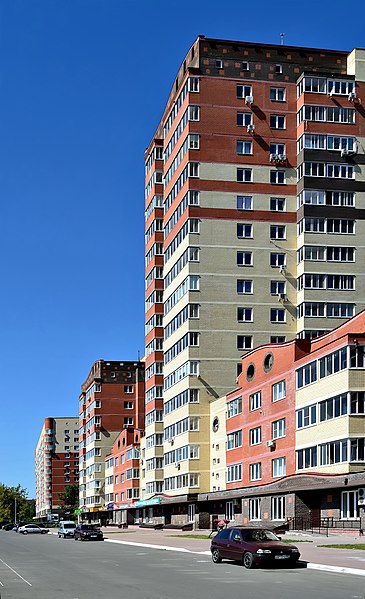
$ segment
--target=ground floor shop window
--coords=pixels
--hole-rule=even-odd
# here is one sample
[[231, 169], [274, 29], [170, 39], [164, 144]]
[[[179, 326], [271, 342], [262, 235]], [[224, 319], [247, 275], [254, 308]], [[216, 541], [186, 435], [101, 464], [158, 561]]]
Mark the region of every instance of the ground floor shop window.
[[285, 518], [285, 496], [279, 496], [275, 497], [272, 497], [271, 502], [271, 514], [272, 520], [284, 520]]
[[341, 519], [346, 520], [354, 520], [359, 518], [358, 503], [358, 491], [352, 491], [343, 491], [341, 494]]
[[254, 520], [261, 520], [261, 498], [254, 498], [249, 500], [249, 518], [251, 521]]

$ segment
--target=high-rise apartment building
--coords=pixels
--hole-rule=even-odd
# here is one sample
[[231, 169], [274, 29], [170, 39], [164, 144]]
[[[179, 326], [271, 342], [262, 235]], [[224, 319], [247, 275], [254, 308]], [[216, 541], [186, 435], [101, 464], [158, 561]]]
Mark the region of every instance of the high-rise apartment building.
[[79, 462], [78, 458], [79, 442], [79, 422], [76, 416], [69, 417], [45, 418], [35, 451], [36, 502], [36, 517], [41, 518], [46, 518], [51, 514], [60, 514], [61, 510], [59, 495], [67, 485], [77, 483], [79, 474]]
[[123, 429], [132, 430], [144, 428], [144, 398], [145, 390], [144, 379], [145, 375], [143, 362], [139, 361], [134, 362], [128, 361], [123, 362], [98, 360], [93, 365], [86, 380], [83, 384], [79, 400], [79, 425], [80, 429], [79, 458], [79, 499], [80, 507], [89, 519], [103, 522], [113, 516], [113, 487], [105, 476], [106, 458], [111, 452], [115, 441]]
[[281, 342], [295, 338], [312, 338], [330, 330], [365, 307], [364, 251], [365, 165], [365, 50], [339, 51], [216, 40], [200, 36], [191, 47], [180, 68], [156, 132], [146, 152], [146, 386], [145, 459], [150, 465], [142, 485], [142, 499], [157, 493], [190, 496], [210, 489], [211, 445], [209, 441], [209, 410], [210, 402], [231, 390], [241, 369], [241, 355], [260, 344]]

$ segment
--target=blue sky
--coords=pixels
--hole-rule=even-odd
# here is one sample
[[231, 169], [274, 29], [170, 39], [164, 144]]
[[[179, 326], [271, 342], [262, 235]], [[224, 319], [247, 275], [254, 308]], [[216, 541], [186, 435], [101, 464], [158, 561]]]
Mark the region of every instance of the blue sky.
[[34, 450], [45, 417], [77, 415], [79, 389], [95, 359], [135, 359], [144, 352], [144, 150], [154, 133], [176, 73], [187, 50], [199, 34], [211, 37], [278, 44], [283, 31], [286, 44], [349, 50], [365, 46], [365, 5], [357, 2], [348, 13], [340, 0], [328, 1], [243, 3], [235, 0], [187, 3], [163, 0], [133, 2], [129, 0], [2, 0], [0, 7], [0, 114], [1, 290], [0, 361], [1, 389], [0, 482], [9, 485], [21, 484], [34, 497]]

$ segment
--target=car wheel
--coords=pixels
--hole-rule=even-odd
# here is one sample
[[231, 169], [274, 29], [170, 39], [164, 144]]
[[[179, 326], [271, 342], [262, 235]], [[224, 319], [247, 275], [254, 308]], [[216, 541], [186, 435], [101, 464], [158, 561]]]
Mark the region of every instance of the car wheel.
[[249, 552], [245, 552], [243, 556], [243, 564], [245, 568], [249, 569], [253, 567], [254, 563], [254, 561], [253, 554]]
[[47, 531], [43, 530], [45, 531], [41, 531], [41, 534], [47, 534]]
[[25, 530], [23, 531], [22, 532], [23, 535], [27, 535], [28, 533], [29, 532]]
[[216, 548], [212, 550], [212, 562], [216, 564], [221, 563], [222, 559], [220, 556], [219, 550]]
[[80, 539], [82, 542], [85, 541], [85, 537], [80, 537]]

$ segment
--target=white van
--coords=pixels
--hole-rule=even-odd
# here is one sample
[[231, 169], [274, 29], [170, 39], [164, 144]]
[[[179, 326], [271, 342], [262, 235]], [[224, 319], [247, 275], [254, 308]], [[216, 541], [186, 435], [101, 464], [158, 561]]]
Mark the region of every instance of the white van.
[[60, 521], [59, 526], [58, 533], [58, 537], [61, 538], [74, 537], [74, 532], [76, 527], [75, 522], [71, 521]]

